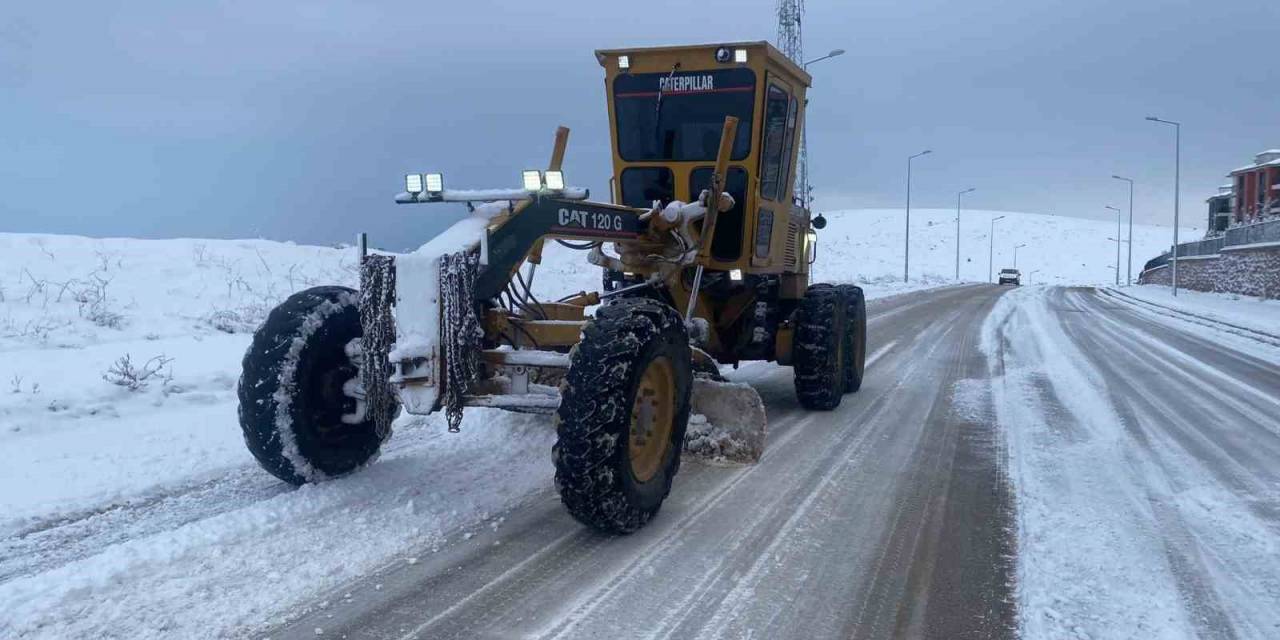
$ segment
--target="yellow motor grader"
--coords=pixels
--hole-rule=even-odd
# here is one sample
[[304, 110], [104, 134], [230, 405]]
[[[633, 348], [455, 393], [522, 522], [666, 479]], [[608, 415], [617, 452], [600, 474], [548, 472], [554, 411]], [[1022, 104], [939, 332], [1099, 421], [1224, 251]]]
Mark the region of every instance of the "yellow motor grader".
[[[241, 423], [248, 447], [267, 471], [295, 485], [350, 473], [374, 459], [400, 409], [419, 416], [444, 410], [450, 430], [457, 430], [464, 406], [554, 413], [558, 439], [552, 451], [557, 488], [567, 509], [579, 521], [607, 532], [627, 533], [642, 527], [660, 509], [679, 466], [692, 407], [718, 427], [745, 433], [745, 457], [759, 457], [764, 438], [764, 408], [754, 390], [719, 378], [719, 366], [757, 359], [792, 366], [798, 402], [808, 409], [831, 410], [862, 384], [866, 338], [865, 304], [860, 288], [809, 283], [821, 215], [812, 219], [804, 201], [792, 194], [809, 74], [765, 41], [596, 51], [605, 73], [613, 157], [609, 203], [591, 201], [587, 190], [566, 185], [561, 167], [569, 130], [558, 129], [547, 170], [524, 170], [520, 188], [479, 190], [446, 189], [442, 174], [410, 174], [397, 203], [467, 203], [468, 216], [412, 254], [369, 254], [361, 235], [361, 290], [321, 286], [297, 293], [271, 312], [245, 356], [239, 390]], [[585, 260], [602, 271], [602, 289], [550, 302], [536, 298], [531, 284], [548, 241], [583, 251]]]

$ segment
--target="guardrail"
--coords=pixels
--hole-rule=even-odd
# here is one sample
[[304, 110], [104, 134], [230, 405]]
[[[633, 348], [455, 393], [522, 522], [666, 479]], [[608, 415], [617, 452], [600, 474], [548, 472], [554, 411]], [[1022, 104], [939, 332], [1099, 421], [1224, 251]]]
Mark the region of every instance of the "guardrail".
[[1280, 218], [1228, 229], [1225, 234], [1226, 246], [1253, 244], [1265, 242], [1280, 242]]
[[[1223, 236], [1178, 244], [1178, 257], [1183, 258], [1216, 254], [1228, 247], [1270, 242], [1280, 242], [1280, 218], [1278, 218], [1227, 229]], [[1143, 271], [1167, 265], [1171, 258], [1170, 252], [1165, 252], [1146, 262]]]

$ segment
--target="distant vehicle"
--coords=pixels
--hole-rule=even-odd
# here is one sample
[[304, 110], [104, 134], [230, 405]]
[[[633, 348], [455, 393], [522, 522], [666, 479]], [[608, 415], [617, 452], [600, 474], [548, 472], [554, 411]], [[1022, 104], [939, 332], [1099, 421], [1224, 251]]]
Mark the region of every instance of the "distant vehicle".
[[1000, 285], [1010, 284], [1016, 286], [1020, 285], [1020, 271], [1012, 268], [1004, 268], [999, 272], [998, 283]]

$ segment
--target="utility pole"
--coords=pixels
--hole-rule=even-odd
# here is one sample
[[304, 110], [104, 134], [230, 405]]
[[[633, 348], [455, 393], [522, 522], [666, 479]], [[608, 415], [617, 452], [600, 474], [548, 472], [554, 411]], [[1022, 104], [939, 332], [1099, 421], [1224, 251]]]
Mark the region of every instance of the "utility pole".
[[989, 237], [989, 269], [988, 282], [992, 282], [994, 279], [993, 264], [993, 254], [994, 238], [995, 222], [1004, 218], [1004, 215], [993, 218], [991, 221], [991, 229]]
[[1121, 242], [1123, 237], [1121, 224], [1123, 219], [1122, 212], [1119, 208], [1113, 206], [1107, 205], [1107, 209], [1115, 211], [1117, 218], [1116, 253], [1115, 284], [1119, 287], [1120, 279]]
[[1128, 241], [1126, 279], [1126, 286], [1132, 285], [1132, 281], [1133, 221], [1134, 195], [1134, 182], [1132, 179], [1116, 175], [1111, 176], [1116, 179], [1128, 182], [1129, 191]]
[[[776, 9], [777, 22], [775, 39], [777, 48], [797, 65], [803, 65], [802, 19], [804, 12], [804, 0], [777, 0]], [[798, 169], [798, 176], [793, 189], [793, 197], [799, 197], [801, 202], [807, 208], [810, 202], [808, 175], [807, 136], [802, 125]]]
[[[807, 111], [803, 119], [801, 127], [800, 164], [800, 174], [796, 190], [800, 193], [801, 201], [806, 209], [810, 207], [813, 199], [811, 193], [812, 189], [809, 183], [808, 170], [807, 139]], [[834, 49], [829, 54], [802, 63], [801, 67], [807, 71], [808, 66], [817, 62], [842, 55], [846, 52], [842, 49]]]
[[916, 158], [932, 153], [932, 150], [926, 150], [908, 157], [907, 163], [907, 183], [906, 206], [906, 215], [904, 241], [904, 276], [903, 283], [907, 282], [909, 277], [909, 252], [910, 230], [910, 217], [911, 183], [912, 161]]
[[1172, 256], [1171, 265], [1171, 275], [1172, 293], [1176, 298], [1178, 291], [1178, 248], [1180, 193], [1180, 129], [1181, 123], [1149, 116], [1145, 119], [1149, 121], [1167, 124], [1175, 127], [1175, 203]]
[[958, 192], [957, 197], [956, 222], [956, 246], [955, 269], [955, 280], [960, 281], [960, 248], [961, 226], [960, 222], [961, 216], [961, 196], [968, 193], [975, 191], [975, 188], [968, 188], [968, 189]]

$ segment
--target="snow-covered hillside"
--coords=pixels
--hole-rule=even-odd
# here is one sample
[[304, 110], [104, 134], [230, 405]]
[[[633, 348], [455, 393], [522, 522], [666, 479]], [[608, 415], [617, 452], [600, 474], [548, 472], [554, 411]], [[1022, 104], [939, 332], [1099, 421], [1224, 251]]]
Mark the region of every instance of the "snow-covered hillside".
[[[1107, 221], [1031, 213], [967, 210], [962, 211], [960, 279], [964, 281], [988, 281], [988, 262], [991, 219], [1005, 216], [996, 222], [993, 271], [1014, 266], [1014, 246], [1027, 245], [1017, 251], [1017, 266], [1031, 284], [1094, 284], [1115, 282], [1116, 244], [1108, 239], [1116, 237], [1116, 223]], [[858, 209], [826, 213], [829, 224], [819, 235], [819, 260], [814, 271], [818, 279], [865, 281], [901, 280], [903, 268], [904, 211], [900, 209]], [[955, 278], [956, 242], [955, 209], [913, 209], [911, 215], [911, 280], [943, 281]], [[1172, 227], [1134, 224], [1133, 276], [1135, 280], [1144, 263], [1172, 245]], [[1121, 249], [1121, 283], [1125, 279], [1127, 243]], [[1200, 232], [1189, 228], [1182, 230], [1182, 241], [1199, 237]], [[1127, 241], [1127, 224], [1122, 230]]]

